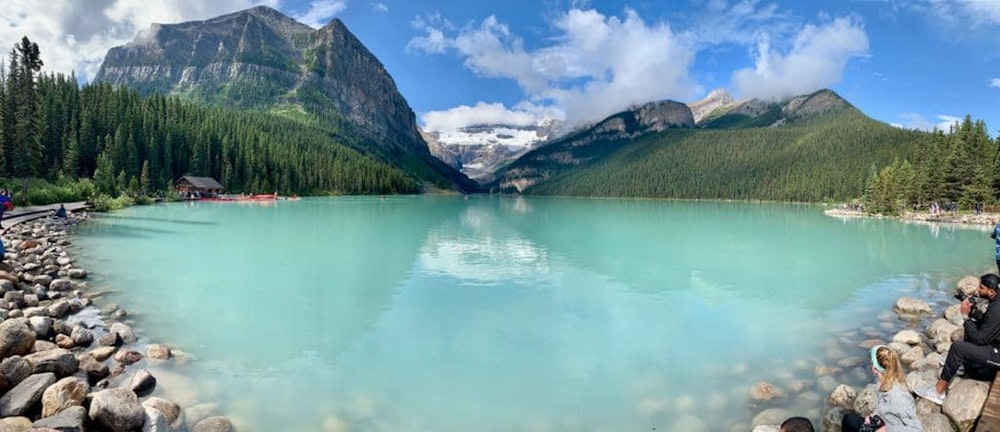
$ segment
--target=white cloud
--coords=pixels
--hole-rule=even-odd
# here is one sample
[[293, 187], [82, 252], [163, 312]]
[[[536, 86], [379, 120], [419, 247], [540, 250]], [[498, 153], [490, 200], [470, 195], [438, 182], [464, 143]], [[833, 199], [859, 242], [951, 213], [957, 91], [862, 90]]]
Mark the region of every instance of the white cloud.
[[739, 94], [743, 97], [755, 97], [775, 99], [809, 92], [838, 83], [841, 79], [848, 60], [853, 57], [862, 56], [868, 53], [868, 36], [860, 24], [849, 18], [839, 18], [830, 23], [822, 26], [808, 25], [796, 36], [791, 51], [784, 55], [776, 52], [766, 34], [761, 37], [754, 53], [756, 67], [738, 70], [733, 74], [732, 83]]
[[319, 28], [324, 26], [337, 14], [346, 9], [346, 1], [342, 0], [313, 0], [310, 4], [310, 8], [306, 11], [292, 17], [301, 22], [314, 28]]
[[[511, 32], [508, 26], [493, 16], [455, 32], [443, 27], [431, 25], [422, 27], [427, 35], [412, 39], [408, 47], [430, 53], [438, 53], [453, 50], [462, 57], [467, 68], [482, 77], [511, 79], [516, 81], [530, 101], [554, 105], [565, 112], [565, 121], [571, 125], [601, 117], [626, 108], [629, 104], [667, 98], [681, 99], [690, 97], [701, 90], [688, 73], [696, 53], [685, 35], [676, 35], [666, 23], [647, 24], [632, 9], [626, 9], [622, 17], [607, 16], [595, 10], [571, 9], [551, 23], [556, 32], [551, 45], [533, 50], [527, 50], [522, 39]], [[428, 24], [421, 19], [414, 24]], [[457, 33], [451, 38], [446, 33]]]
[[989, 86], [991, 87], [1000, 88], [1000, 78], [992, 78], [994, 79], [990, 80]]
[[963, 8], [968, 17], [972, 18], [978, 23], [1000, 24], [1000, 1], [992, 0], [958, 0], [959, 6]]
[[421, 115], [421, 122], [426, 130], [437, 131], [453, 131], [469, 125], [486, 124], [500, 124], [518, 126], [524, 126], [537, 125], [547, 119], [561, 119], [562, 113], [551, 107], [536, 105], [529, 103], [522, 103], [510, 110], [501, 103], [486, 103], [481, 101], [472, 106], [462, 105], [446, 110], [428, 112]]
[[73, 69], [83, 81], [89, 81], [96, 73], [108, 49], [128, 42], [141, 30], [148, 28], [153, 23], [171, 23], [208, 18], [261, 4], [277, 7], [281, 0], [217, 0], [210, 2], [199, 0], [150, 1], [146, 0], [62, 0], [38, 1], [7, 1], [0, 9], [0, 52], [5, 56], [15, 42], [26, 36], [39, 45], [44, 66], [42, 71], [70, 73]]
[[372, 3], [372, 7], [374, 12], [377, 13], [387, 13], [389, 10], [388, 6], [385, 3], [378, 1]]
[[929, 120], [922, 115], [917, 113], [905, 113], [898, 116], [906, 121], [902, 124], [893, 122], [893, 126], [909, 129], [914, 129], [926, 131], [937, 129], [947, 133], [954, 126], [961, 122], [962, 118], [955, 116], [940, 114], [936, 115], [937, 122]]

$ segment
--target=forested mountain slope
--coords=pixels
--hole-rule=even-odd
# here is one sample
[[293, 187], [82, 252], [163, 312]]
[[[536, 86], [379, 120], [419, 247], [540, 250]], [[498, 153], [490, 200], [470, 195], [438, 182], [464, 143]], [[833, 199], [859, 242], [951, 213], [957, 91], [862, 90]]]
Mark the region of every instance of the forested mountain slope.
[[[692, 123], [675, 123], [666, 129], [623, 128], [620, 133], [608, 133], [608, 123], [641, 124], [637, 119], [643, 109], [616, 114], [595, 126], [534, 150], [508, 166], [491, 186], [493, 191], [545, 195], [574, 196], [750, 199], [809, 201], [851, 199], [862, 195], [865, 181], [874, 169], [913, 155], [920, 141], [928, 139], [930, 134], [899, 129], [869, 118], [831, 91], [825, 90], [779, 103], [753, 102], [752, 106], [738, 106], [729, 112], [719, 113], [696, 128]], [[632, 123], [615, 119], [633, 119]]]

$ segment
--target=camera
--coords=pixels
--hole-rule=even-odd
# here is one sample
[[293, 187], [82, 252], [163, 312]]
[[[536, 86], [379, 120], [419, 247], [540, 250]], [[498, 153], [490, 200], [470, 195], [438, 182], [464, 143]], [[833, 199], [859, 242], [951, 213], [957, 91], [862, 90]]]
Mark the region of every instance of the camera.
[[972, 295], [968, 295], [961, 291], [960, 291], [954, 295], [954, 298], [960, 301], [963, 301], [968, 298], [970, 302], [974, 302], [976, 298]]
[[876, 415], [872, 415], [866, 423], [861, 426], [860, 432], [873, 432], [884, 426], [885, 426], [885, 422], [880, 416]]

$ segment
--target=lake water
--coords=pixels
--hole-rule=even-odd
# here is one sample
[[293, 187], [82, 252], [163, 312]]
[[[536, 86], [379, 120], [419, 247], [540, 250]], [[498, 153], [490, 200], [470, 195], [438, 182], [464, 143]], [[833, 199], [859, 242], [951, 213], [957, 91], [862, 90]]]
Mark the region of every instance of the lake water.
[[[166, 342], [190, 354], [191, 361], [150, 366], [162, 383], [157, 392], [182, 402], [217, 401], [242, 431], [589, 431], [750, 430], [752, 416], [773, 405], [819, 420], [830, 382], [815, 377], [815, 366], [867, 353], [855, 344], [868, 336], [851, 331], [866, 327], [890, 334], [906, 325], [884, 315], [902, 294], [928, 299], [940, 310], [959, 277], [993, 269], [993, 247], [984, 230], [868, 219], [840, 220], [823, 215], [821, 206], [641, 200], [597, 200], [422, 196], [317, 198], [266, 204], [182, 203], [133, 208], [98, 217], [78, 229], [78, 259], [91, 270], [93, 288], [113, 290], [100, 302], [116, 302], [126, 309], [145, 342]], [[752, 403], [749, 387], [764, 379], [786, 389], [802, 378], [811, 384], [774, 405]], [[835, 380], [858, 386], [872, 380], [866, 364], [846, 368]]]

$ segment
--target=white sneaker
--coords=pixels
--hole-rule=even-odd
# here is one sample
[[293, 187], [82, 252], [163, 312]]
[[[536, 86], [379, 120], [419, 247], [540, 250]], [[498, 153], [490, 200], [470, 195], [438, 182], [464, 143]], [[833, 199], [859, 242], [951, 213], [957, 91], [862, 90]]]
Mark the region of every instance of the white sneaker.
[[934, 387], [935, 386], [923, 386], [915, 389], [915, 393], [919, 396], [929, 401], [939, 405], [942, 405], [945, 398], [945, 394], [938, 393]]

